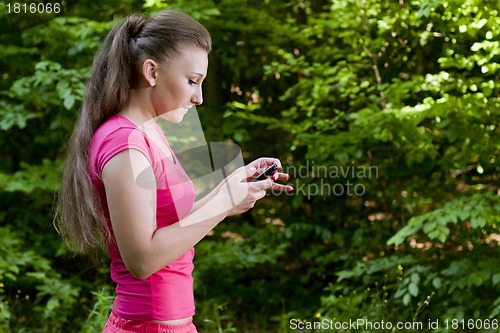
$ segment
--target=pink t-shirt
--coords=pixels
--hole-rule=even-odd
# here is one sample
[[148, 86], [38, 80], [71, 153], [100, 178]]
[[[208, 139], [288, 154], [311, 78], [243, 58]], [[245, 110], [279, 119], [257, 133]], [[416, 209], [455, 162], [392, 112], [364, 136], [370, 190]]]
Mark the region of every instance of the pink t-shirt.
[[[195, 189], [192, 182], [171, 150], [173, 161], [140, 129], [126, 118], [118, 115], [111, 117], [100, 126], [93, 135], [91, 147], [90, 166], [92, 181], [100, 196], [104, 213], [107, 219], [111, 234], [111, 239], [114, 239], [104, 186], [101, 179], [102, 171], [106, 163], [116, 154], [127, 149], [134, 149], [139, 151], [147, 158], [151, 165], [155, 176], [157, 187], [157, 209], [156, 214], [157, 228], [162, 228], [178, 221], [189, 213], [193, 206], [195, 195]], [[171, 264], [156, 272], [146, 279], [137, 279], [129, 272], [124, 264], [117, 246], [114, 242], [108, 242], [108, 250], [111, 260], [110, 270], [112, 279], [117, 285], [116, 290], [117, 296], [114, 302], [113, 308], [122, 318], [132, 320], [170, 320], [184, 318], [195, 314], [192, 278], [194, 247]], [[158, 132], [169, 149], [168, 141], [157, 126]]]

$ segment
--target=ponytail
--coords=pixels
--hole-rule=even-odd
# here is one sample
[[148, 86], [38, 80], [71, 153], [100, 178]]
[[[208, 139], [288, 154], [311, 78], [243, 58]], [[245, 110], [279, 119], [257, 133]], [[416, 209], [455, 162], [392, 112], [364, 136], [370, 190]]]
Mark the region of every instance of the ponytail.
[[109, 234], [109, 230], [102, 211], [98, 196], [91, 181], [89, 170], [89, 150], [93, 134], [99, 125], [106, 119], [117, 112], [120, 107], [126, 102], [129, 94], [133, 65], [135, 61], [130, 51], [130, 38], [135, 36], [142, 28], [147, 21], [145, 17], [138, 15], [132, 15], [123, 20], [111, 30], [99, 52], [95, 57], [91, 70], [90, 78], [87, 83], [82, 107], [69, 143], [67, 156], [63, 172], [61, 189], [57, 201], [55, 225], [57, 230], [75, 251], [89, 254], [92, 260], [96, 261], [98, 250], [104, 243], [99, 231]]

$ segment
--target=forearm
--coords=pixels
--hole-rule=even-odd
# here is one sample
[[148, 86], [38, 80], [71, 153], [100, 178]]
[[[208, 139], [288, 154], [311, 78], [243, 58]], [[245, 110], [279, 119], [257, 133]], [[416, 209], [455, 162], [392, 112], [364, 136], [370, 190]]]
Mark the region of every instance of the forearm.
[[156, 230], [152, 236], [148, 251], [143, 252], [145, 258], [139, 259], [138, 257], [139, 264], [135, 275], [140, 278], [145, 278], [162, 268], [170, 264], [194, 246], [201, 240], [223, 220], [227, 215], [227, 208], [224, 208], [220, 201], [213, 198], [207, 201], [195, 211], [190, 213], [189, 215], [178, 222], [169, 226], [162, 228]]
[[191, 213], [193, 213], [206, 204], [216, 196], [221, 186], [222, 186], [223, 182], [221, 182], [211, 191], [206, 195], [199, 200], [195, 202], [192, 209], [191, 208]]

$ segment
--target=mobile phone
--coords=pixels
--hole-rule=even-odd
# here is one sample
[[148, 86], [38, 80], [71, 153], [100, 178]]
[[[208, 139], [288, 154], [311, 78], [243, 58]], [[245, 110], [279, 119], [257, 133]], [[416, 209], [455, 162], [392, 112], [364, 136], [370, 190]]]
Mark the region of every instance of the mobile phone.
[[263, 171], [263, 172], [253, 179], [253, 181], [259, 181], [264, 180], [269, 177], [273, 175], [278, 169], [278, 165], [274, 163]]

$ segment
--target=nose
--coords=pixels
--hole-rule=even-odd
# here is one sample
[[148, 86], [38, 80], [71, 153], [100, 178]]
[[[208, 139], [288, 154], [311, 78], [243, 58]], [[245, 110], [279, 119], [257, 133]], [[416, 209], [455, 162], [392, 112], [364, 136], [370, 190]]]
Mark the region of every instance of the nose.
[[197, 91], [191, 98], [191, 103], [195, 105], [201, 105], [203, 102], [203, 95], [201, 87], [197, 90]]

